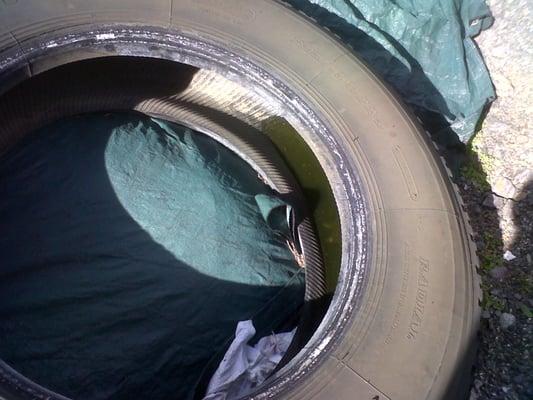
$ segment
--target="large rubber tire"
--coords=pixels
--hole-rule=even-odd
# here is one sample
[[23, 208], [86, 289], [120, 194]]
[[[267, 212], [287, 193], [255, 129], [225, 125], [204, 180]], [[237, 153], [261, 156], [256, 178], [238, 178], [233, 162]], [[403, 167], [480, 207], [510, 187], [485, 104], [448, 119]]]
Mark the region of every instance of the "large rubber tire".
[[[326, 122], [357, 168], [369, 216], [368, 257], [364, 286], [347, 327], [338, 332], [334, 345], [318, 366], [280, 396], [293, 399], [454, 399], [463, 397], [467, 391], [479, 313], [479, 284], [475, 269], [476, 259], [463, 206], [444, 166], [429, 139], [389, 89], [348, 49], [308, 20], [281, 3], [265, 0], [173, 0], [63, 0], [4, 0], [0, 5], [0, 68], [9, 61], [7, 54], [14, 49], [26, 50], [36, 38], [58, 31], [66, 33], [81, 26], [98, 27], [109, 23], [146, 25], [196, 34], [220, 44], [271, 72], [306, 100]], [[36, 74], [46, 66], [29, 64], [26, 75]], [[6, 398], [17, 398], [11, 391], [0, 389]]]

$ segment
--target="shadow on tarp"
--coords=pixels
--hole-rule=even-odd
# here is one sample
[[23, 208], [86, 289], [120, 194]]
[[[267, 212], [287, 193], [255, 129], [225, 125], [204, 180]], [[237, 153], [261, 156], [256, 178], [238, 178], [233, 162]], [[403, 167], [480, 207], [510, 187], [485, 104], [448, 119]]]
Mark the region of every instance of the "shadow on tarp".
[[[40, 136], [29, 137], [0, 160], [0, 210], [2, 267], [0, 273], [0, 357], [31, 380], [57, 392], [77, 399], [192, 398], [201, 376], [210, 376], [231, 341], [238, 321], [253, 318], [259, 337], [296, 325], [294, 318], [303, 301], [303, 285], [269, 286], [265, 284], [241, 284], [208, 276], [178, 258], [159, 243], [134, 219], [119, 197], [110, 179], [106, 153], [113, 128], [148, 118], [139, 114], [127, 115], [118, 113], [98, 116], [105, 120], [104, 129], [98, 130], [87, 122], [92, 116], [74, 117], [71, 132], [41, 132]], [[142, 170], [136, 170], [137, 175], [142, 185]], [[255, 180], [257, 175], [246, 165]], [[81, 131], [74, 131], [77, 123]]]

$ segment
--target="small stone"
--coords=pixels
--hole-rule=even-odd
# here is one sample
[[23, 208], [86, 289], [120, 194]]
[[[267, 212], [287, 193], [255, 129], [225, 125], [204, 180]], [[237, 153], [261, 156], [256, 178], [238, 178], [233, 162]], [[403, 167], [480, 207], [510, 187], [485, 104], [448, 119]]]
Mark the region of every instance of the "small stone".
[[527, 195], [526, 188], [528, 183], [533, 180], [533, 170], [528, 168], [527, 168], [517, 173], [512, 180], [504, 176], [497, 177], [492, 186], [492, 189], [495, 194], [506, 199], [521, 200]]
[[507, 261], [511, 261], [515, 259], [516, 257], [511, 251], [507, 250], [503, 255], [503, 258]]
[[514, 325], [516, 321], [516, 317], [512, 314], [508, 313], [502, 313], [500, 316], [500, 325], [502, 328], [503, 329], [507, 329], [513, 325]]
[[507, 268], [503, 266], [498, 266], [500, 267], [496, 267], [490, 270], [489, 273], [491, 276], [492, 277], [499, 280], [503, 280], [507, 274], [508, 273], [508, 269]]
[[493, 202], [494, 206], [498, 209], [500, 209], [504, 207], [506, 203], [505, 199], [494, 194], [492, 195], [493, 199]]
[[489, 319], [491, 315], [490, 311], [488, 310], [484, 310], [482, 313], [482, 318], [485, 319]]
[[507, 177], [501, 176], [497, 178], [492, 187], [493, 192], [497, 195], [508, 199], [513, 198], [516, 194], [516, 189], [512, 182]]
[[514, 296], [515, 299], [517, 300], [521, 300], [522, 298], [522, 297], [519, 293], [515, 293]]
[[500, 209], [504, 207], [505, 205], [505, 199], [493, 193], [488, 193], [485, 197], [481, 205], [487, 208], [495, 208]]
[[488, 194], [484, 199], [482, 203], [482, 206], [488, 208], [496, 208], [496, 206], [494, 203], [494, 195], [492, 194]]
[[528, 265], [531, 265], [533, 262], [531, 254], [527, 253], [529, 254], [526, 254], [526, 258]]

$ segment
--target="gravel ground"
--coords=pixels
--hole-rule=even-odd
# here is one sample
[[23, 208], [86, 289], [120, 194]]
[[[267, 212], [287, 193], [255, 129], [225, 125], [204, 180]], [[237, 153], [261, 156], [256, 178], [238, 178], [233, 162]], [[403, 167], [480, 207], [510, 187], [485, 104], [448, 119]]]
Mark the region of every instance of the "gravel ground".
[[533, 135], [532, 131], [533, 85], [533, 0], [488, 0], [495, 19], [493, 27], [481, 34], [477, 40], [494, 82], [498, 98], [493, 104], [485, 118], [478, 133], [470, 144], [467, 160], [457, 180], [467, 207], [476, 236], [484, 296], [480, 346], [474, 372], [474, 378], [470, 396], [470, 400], [501, 399], [533, 399], [533, 248]]

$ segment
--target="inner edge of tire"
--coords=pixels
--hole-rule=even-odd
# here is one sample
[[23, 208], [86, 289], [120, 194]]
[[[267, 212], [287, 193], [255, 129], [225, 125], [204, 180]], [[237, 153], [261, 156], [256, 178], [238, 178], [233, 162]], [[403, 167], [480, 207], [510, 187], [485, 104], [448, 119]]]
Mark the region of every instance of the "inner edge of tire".
[[[251, 394], [255, 398], [271, 398], [291, 390], [319, 366], [342, 338], [355, 315], [364, 291], [364, 285], [370, 254], [368, 207], [355, 166], [337, 140], [326, 122], [326, 118], [309, 106], [304, 97], [285, 84], [281, 77], [260, 67], [257, 60], [252, 61], [224, 48], [213, 39], [150, 26], [134, 26], [101, 25], [82, 28], [75, 27], [76, 33], [41, 36], [38, 40], [19, 43], [17, 47], [8, 49], [0, 56], [0, 87], [9, 88], [32, 76], [36, 65], [47, 59], [46, 68], [40, 68], [39, 72], [61, 65], [61, 55], [69, 54], [68, 62], [102, 56], [121, 55], [161, 58], [215, 71], [225, 77], [251, 89], [284, 111], [283, 117], [292, 124], [314, 151], [320, 146], [327, 149], [327, 158], [325, 152], [314, 152], [325, 172], [331, 184], [341, 221], [342, 249], [342, 259], [337, 287], [329, 308], [320, 325], [304, 348], [284, 367]], [[21, 375], [0, 360], [0, 380], [35, 398], [66, 398], [42, 387]], [[53, 63], [49, 62], [51, 56], [55, 57]], [[88, 50], [99, 50], [92, 54]]]

